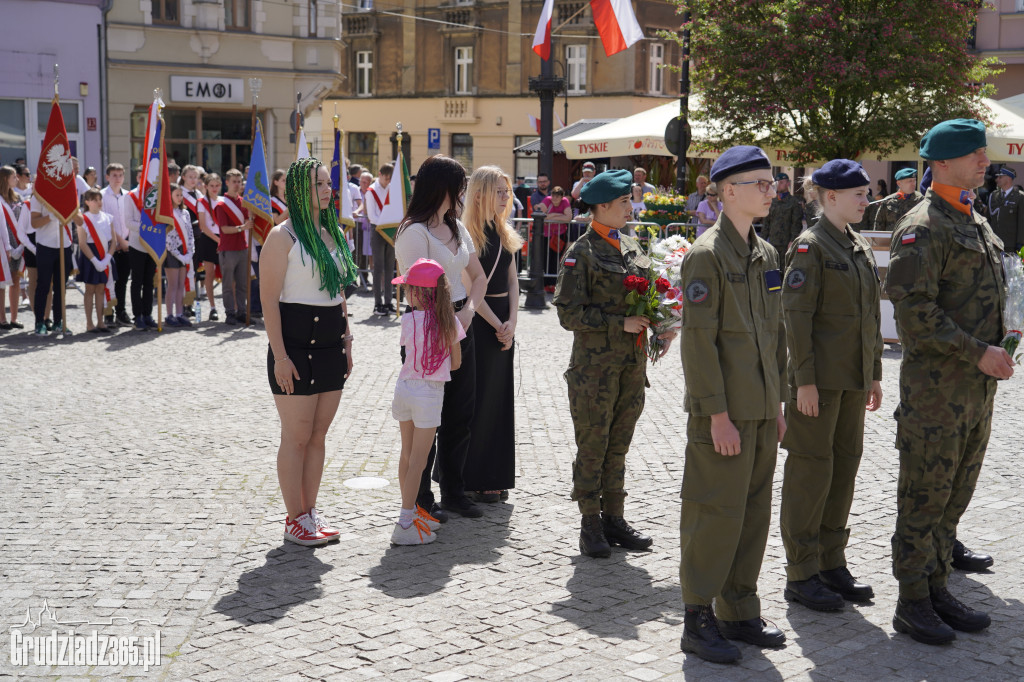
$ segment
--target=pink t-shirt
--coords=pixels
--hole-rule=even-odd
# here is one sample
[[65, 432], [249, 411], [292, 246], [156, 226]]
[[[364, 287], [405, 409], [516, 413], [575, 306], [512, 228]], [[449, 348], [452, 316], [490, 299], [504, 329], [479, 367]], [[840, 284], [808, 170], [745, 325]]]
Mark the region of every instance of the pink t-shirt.
[[[415, 310], [403, 314], [401, 321], [401, 345], [405, 347], [405, 362], [399, 374], [399, 380], [415, 379], [446, 382], [450, 380], [451, 356], [447, 357], [436, 371], [430, 374], [425, 374], [421, 362], [425, 343], [424, 332], [424, 311]], [[457, 337], [460, 342], [466, 335], [460, 321], [456, 317]]]

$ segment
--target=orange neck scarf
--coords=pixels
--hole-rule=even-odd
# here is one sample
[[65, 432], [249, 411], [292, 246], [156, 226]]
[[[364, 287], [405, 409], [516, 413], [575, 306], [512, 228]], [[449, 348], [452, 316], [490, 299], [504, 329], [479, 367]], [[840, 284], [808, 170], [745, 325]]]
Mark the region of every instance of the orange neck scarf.
[[618, 250], [620, 249], [619, 231], [604, 225], [596, 221], [592, 221], [591, 224], [592, 229], [607, 242]]
[[951, 186], [936, 182], [932, 182], [931, 188], [933, 191], [959, 211], [969, 216], [972, 215], [972, 203], [969, 197], [969, 191], [962, 188]]

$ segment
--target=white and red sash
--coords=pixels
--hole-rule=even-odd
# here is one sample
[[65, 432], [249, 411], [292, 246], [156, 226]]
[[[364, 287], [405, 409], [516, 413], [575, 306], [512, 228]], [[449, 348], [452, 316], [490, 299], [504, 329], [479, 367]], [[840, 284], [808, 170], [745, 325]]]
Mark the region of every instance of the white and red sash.
[[[87, 213], [83, 213], [83, 219], [87, 230], [92, 241], [92, 245], [96, 255], [99, 260], [103, 260], [106, 256], [106, 246], [99, 237], [98, 231]], [[115, 285], [113, 273], [111, 265], [109, 263], [103, 272], [106, 276], [106, 281], [104, 289], [105, 309], [105, 314], [116, 301], [115, 294]]]
[[181, 242], [181, 253], [184, 257], [188, 255], [188, 249], [187, 242], [185, 238], [185, 229], [191, 231], [191, 224], [188, 225], [187, 228], [182, 225], [178, 214], [176, 211], [174, 224], [176, 232]]
[[184, 202], [188, 210], [189, 210], [194, 214], [198, 215], [198, 203], [199, 203], [195, 197], [193, 197], [189, 190], [182, 191]]
[[[12, 286], [15, 284], [14, 277], [11, 271], [9, 260], [9, 249], [12, 248], [8, 241], [8, 230], [2, 225], [0, 225], [0, 285], [5, 286]], [[8, 208], [6, 202], [0, 199], [0, 205], [2, 209], [6, 223], [11, 226], [10, 233], [15, 234], [15, 239], [17, 242], [17, 236], [14, 227], [13, 216], [11, 216]]]
[[382, 210], [383, 206], [387, 203], [388, 194], [385, 195], [385, 200], [383, 203], [374, 189], [371, 186], [368, 190], [368, 193], [372, 195], [378, 207], [378, 211]]
[[282, 214], [288, 211], [287, 205], [282, 201], [276, 197], [272, 196], [271, 199], [273, 209], [276, 209], [277, 212]]
[[221, 205], [225, 206], [231, 215], [236, 221], [232, 226], [240, 226], [245, 223], [245, 218], [240, 208], [232, 201], [223, 196], [218, 198], [217, 205]]
[[106, 255], [105, 246], [100, 239], [94, 224], [86, 212], [83, 216], [84, 223], [91, 238], [93, 243], [97, 258], [101, 261]]

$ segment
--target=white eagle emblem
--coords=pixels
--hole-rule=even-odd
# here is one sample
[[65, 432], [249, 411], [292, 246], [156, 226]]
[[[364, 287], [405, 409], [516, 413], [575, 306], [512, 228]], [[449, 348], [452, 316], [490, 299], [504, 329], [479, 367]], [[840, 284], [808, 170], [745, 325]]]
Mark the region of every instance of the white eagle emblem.
[[59, 180], [69, 176], [73, 173], [73, 165], [72, 158], [69, 151], [62, 144], [55, 144], [48, 150], [44, 164], [44, 172], [55, 180]]

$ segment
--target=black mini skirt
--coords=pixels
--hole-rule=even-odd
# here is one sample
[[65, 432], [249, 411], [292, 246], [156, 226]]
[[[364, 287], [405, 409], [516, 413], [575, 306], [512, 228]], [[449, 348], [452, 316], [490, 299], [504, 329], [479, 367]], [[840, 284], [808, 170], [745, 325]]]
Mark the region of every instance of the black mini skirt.
[[[341, 304], [333, 306], [318, 306], [281, 302], [280, 307], [282, 334], [286, 352], [299, 374], [299, 379], [293, 379], [294, 389], [292, 395], [311, 395], [343, 389], [348, 366], [344, 337], [347, 332], [347, 322]], [[274, 371], [275, 362], [272, 349], [268, 345], [267, 366], [269, 384], [273, 395], [286, 395], [277, 383]]]

